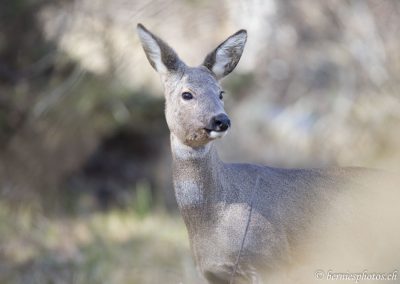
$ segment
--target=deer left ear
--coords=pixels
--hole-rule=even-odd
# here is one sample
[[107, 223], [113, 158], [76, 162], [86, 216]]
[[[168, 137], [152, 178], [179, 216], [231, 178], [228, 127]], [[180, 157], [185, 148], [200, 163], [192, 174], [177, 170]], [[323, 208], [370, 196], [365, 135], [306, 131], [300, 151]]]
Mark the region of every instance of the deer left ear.
[[230, 73], [235, 68], [239, 61], [243, 52], [244, 48], [247, 38], [247, 34], [246, 30], [240, 30], [228, 38], [223, 42], [212, 52], [208, 54], [203, 63], [204, 66], [214, 73], [217, 79], [221, 79]]

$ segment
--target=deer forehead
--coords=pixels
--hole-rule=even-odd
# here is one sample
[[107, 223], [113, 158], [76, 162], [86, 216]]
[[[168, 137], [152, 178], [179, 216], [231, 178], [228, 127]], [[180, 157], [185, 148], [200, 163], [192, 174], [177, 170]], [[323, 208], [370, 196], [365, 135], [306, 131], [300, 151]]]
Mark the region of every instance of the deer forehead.
[[171, 77], [167, 85], [173, 91], [181, 92], [186, 91], [192, 92], [196, 95], [200, 95], [212, 93], [214, 94], [219, 92], [221, 88], [218, 82], [212, 74], [204, 67], [187, 67], [181, 76], [177, 76]]

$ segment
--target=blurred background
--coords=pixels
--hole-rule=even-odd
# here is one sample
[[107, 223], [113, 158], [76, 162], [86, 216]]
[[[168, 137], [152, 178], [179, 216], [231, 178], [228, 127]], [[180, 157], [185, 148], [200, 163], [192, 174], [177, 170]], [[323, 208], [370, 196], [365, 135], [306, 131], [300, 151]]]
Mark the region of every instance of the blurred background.
[[169, 134], [163, 114], [164, 102], [159, 78], [147, 61], [136, 34], [136, 24], [140, 22], [167, 41], [189, 65], [199, 65], [210, 51], [229, 35], [242, 28], [248, 29], [249, 39], [240, 63], [234, 73], [224, 80], [226, 110], [233, 122], [232, 131], [218, 144], [220, 155], [225, 161], [248, 161], [282, 167], [364, 166], [400, 172], [400, 158], [400, 2], [393, 0], [372, 1], [362, 0], [335, 1], [245, 0], [240, 1], [160, 0], [139, 1], [135, 0], [3, 0], [0, 7], [0, 283], [199, 283], [190, 252], [185, 228], [177, 211], [172, 187]]

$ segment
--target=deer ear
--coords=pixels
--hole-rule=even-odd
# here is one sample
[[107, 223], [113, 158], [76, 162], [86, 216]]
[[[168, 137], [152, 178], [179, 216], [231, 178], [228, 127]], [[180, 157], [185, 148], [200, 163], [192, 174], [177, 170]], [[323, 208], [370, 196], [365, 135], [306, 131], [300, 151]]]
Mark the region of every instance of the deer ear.
[[217, 79], [220, 79], [232, 72], [238, 63], [241, 57], [247, 38], [247, 34], [246, 30], [240, 30], [228, 38], [223, 42], [212, 52], [208, 54], [203, 63], [204, 66], [206, 67], [216, 75]]
[[183, 64], [183, 62], [179, 58], [176, 53], [169, 45], [146, 29], [140, 22], [137, 26], [137, 31], [142, 45], [146, 55], [152, 67], [158, 72], [163, 75], [164, 75], [170, 72], [177, 72]]

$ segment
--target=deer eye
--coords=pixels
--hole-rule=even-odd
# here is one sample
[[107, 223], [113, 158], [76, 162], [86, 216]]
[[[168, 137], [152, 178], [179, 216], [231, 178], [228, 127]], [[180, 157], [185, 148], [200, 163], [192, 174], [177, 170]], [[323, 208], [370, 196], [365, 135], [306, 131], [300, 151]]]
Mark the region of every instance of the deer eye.
[[182, 98], [185, 100], [189, 100], [193, 99], [193, 95], [189, 92], [183, 92], [182, 94]]
[[223, 100], [223, 96], [225, 92], [223, 91], [221, 91], [219, 95], [219, 99], [222, 100]]

